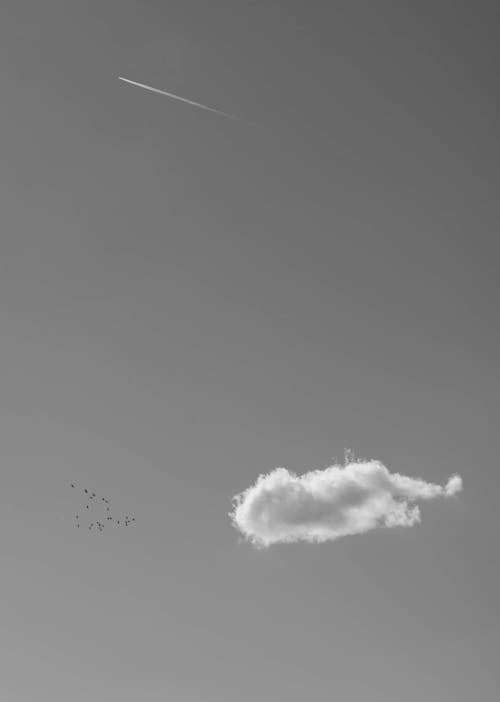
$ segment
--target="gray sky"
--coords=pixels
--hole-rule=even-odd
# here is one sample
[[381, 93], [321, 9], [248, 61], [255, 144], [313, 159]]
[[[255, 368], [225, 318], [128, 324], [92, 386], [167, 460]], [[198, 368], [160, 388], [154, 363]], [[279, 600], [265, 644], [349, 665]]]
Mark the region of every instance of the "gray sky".
[[[6, 2], [1, 10], [0, 347], [2, 482], [0, 493], [1, 599], [0, 675], [2, 695], [13, 702], [66, 702], [318, 700], [493, 700], [500, 685], [498, 401], [498, 21], [497, 2], [156, 1]], [[254, 550], [230, 525], [231, 498], [277, 465], [299, 473], [341, 459], [344, 448], [381, 461], [391, 470], [443, 485], [454, 472], [463, 476], [465, 490], [457, 499], [421, 504], [422, 524], [410, 529], [380, 530], [320, 545], [301, 543]], [[135, 528], [93, 533], [72, 528], [76, 497], [66, 486], [73, 480], [111, 498], [118, 509], [136, 514]], [[255, 121], [252, 127], [123, 84], [118, 74]]]

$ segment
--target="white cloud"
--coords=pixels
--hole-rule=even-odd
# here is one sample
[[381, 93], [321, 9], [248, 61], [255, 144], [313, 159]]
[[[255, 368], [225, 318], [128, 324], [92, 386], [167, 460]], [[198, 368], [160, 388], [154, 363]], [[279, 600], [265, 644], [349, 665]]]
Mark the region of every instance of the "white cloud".
[[420, 511], [416, 501], [453, 496], [462, 490], [462, 478], [457, 475], [450, 478], [446, 485], [442, 486], [391, 472], [379, 461], [350, 461], [344, 466], [334, 465], [325, 469], [308, 472], [300, 476], [291, 473], [285, 468], [278, 468], [265, 475], [260, 475], [255, 484], [234, 498], [234, 508], [230, 516], [235, 527], [250, 541], [258, 546], [268, 546], [275, 543], [302, 541], [316, 542], [331, 541], [343, 536], [361, 533], [380, 527], [412, 526], [420, 521]]

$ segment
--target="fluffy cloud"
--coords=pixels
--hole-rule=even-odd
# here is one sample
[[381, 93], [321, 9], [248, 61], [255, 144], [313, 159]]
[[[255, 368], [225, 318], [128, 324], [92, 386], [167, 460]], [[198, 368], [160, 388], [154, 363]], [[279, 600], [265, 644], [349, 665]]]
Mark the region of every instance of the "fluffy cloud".
[[230, 516], [235, 527], [250, 541], [258, 546], [268, 546], [275, 543], [302, 541], [316, 542], [331, 541], [343, 536], [361, 533], [380, 527], [412, 526], [420, 521], [420, 511], [416, 501], [453, 496], [462, 490], [462, 478], [456, 474], [443, 486], [391, 472], [379, 461], [350, 461], [343, 466], [334, 465], [325, 469], [308, 472], [300, 476], [291, 473], [285, 468], [278, 468], [258, 478], [255, 484], [234, 498], [234, 508]]

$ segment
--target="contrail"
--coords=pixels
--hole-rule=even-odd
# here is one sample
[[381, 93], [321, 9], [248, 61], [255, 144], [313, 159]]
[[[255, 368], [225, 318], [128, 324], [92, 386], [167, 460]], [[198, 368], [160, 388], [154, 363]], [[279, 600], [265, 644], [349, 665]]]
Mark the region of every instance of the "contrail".
[[239, 117], [205, 105], [157, 88], [152, 87], [123, 77], [118, 76], [119, 80], [123, 81], [130, 84], [168, 97], [185, 103], [217, 114], [228, 118], [240, 121], [246, 121]]

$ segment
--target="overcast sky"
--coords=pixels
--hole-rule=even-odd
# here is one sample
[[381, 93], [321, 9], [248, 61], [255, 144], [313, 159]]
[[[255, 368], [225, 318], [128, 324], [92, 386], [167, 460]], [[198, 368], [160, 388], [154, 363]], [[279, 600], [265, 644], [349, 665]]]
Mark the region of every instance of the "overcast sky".
[[[393, 702], [494, 700], [500, 685], [499, 537], [499, 216], [498, 3], [454, 1], [130, 0], [4, 0], [0, 14], [0, 422], [1, 444], [0, 535], [0, 696], [12, 702], [230, 702], [327, 700]], [[299, 474], [341, 461], [345, 447], [390, 469], [441, 486], [456, 472], [463, 477], [463, 492], [452, 499], [421, 503], [421, 524], [408, 528], [380, 529], [321, 544], [276, 544], [258, 551], [230, 524], [231, 499], [277, 466]], [[109, 497], [118, 511], [136, 515], [134, 526], [100, 533], [74, 529], [74, 512], [82, 505], [70, 481]], [[120, 75], [242, 117], [253, 124], [233, 121], [118, 81]]]

